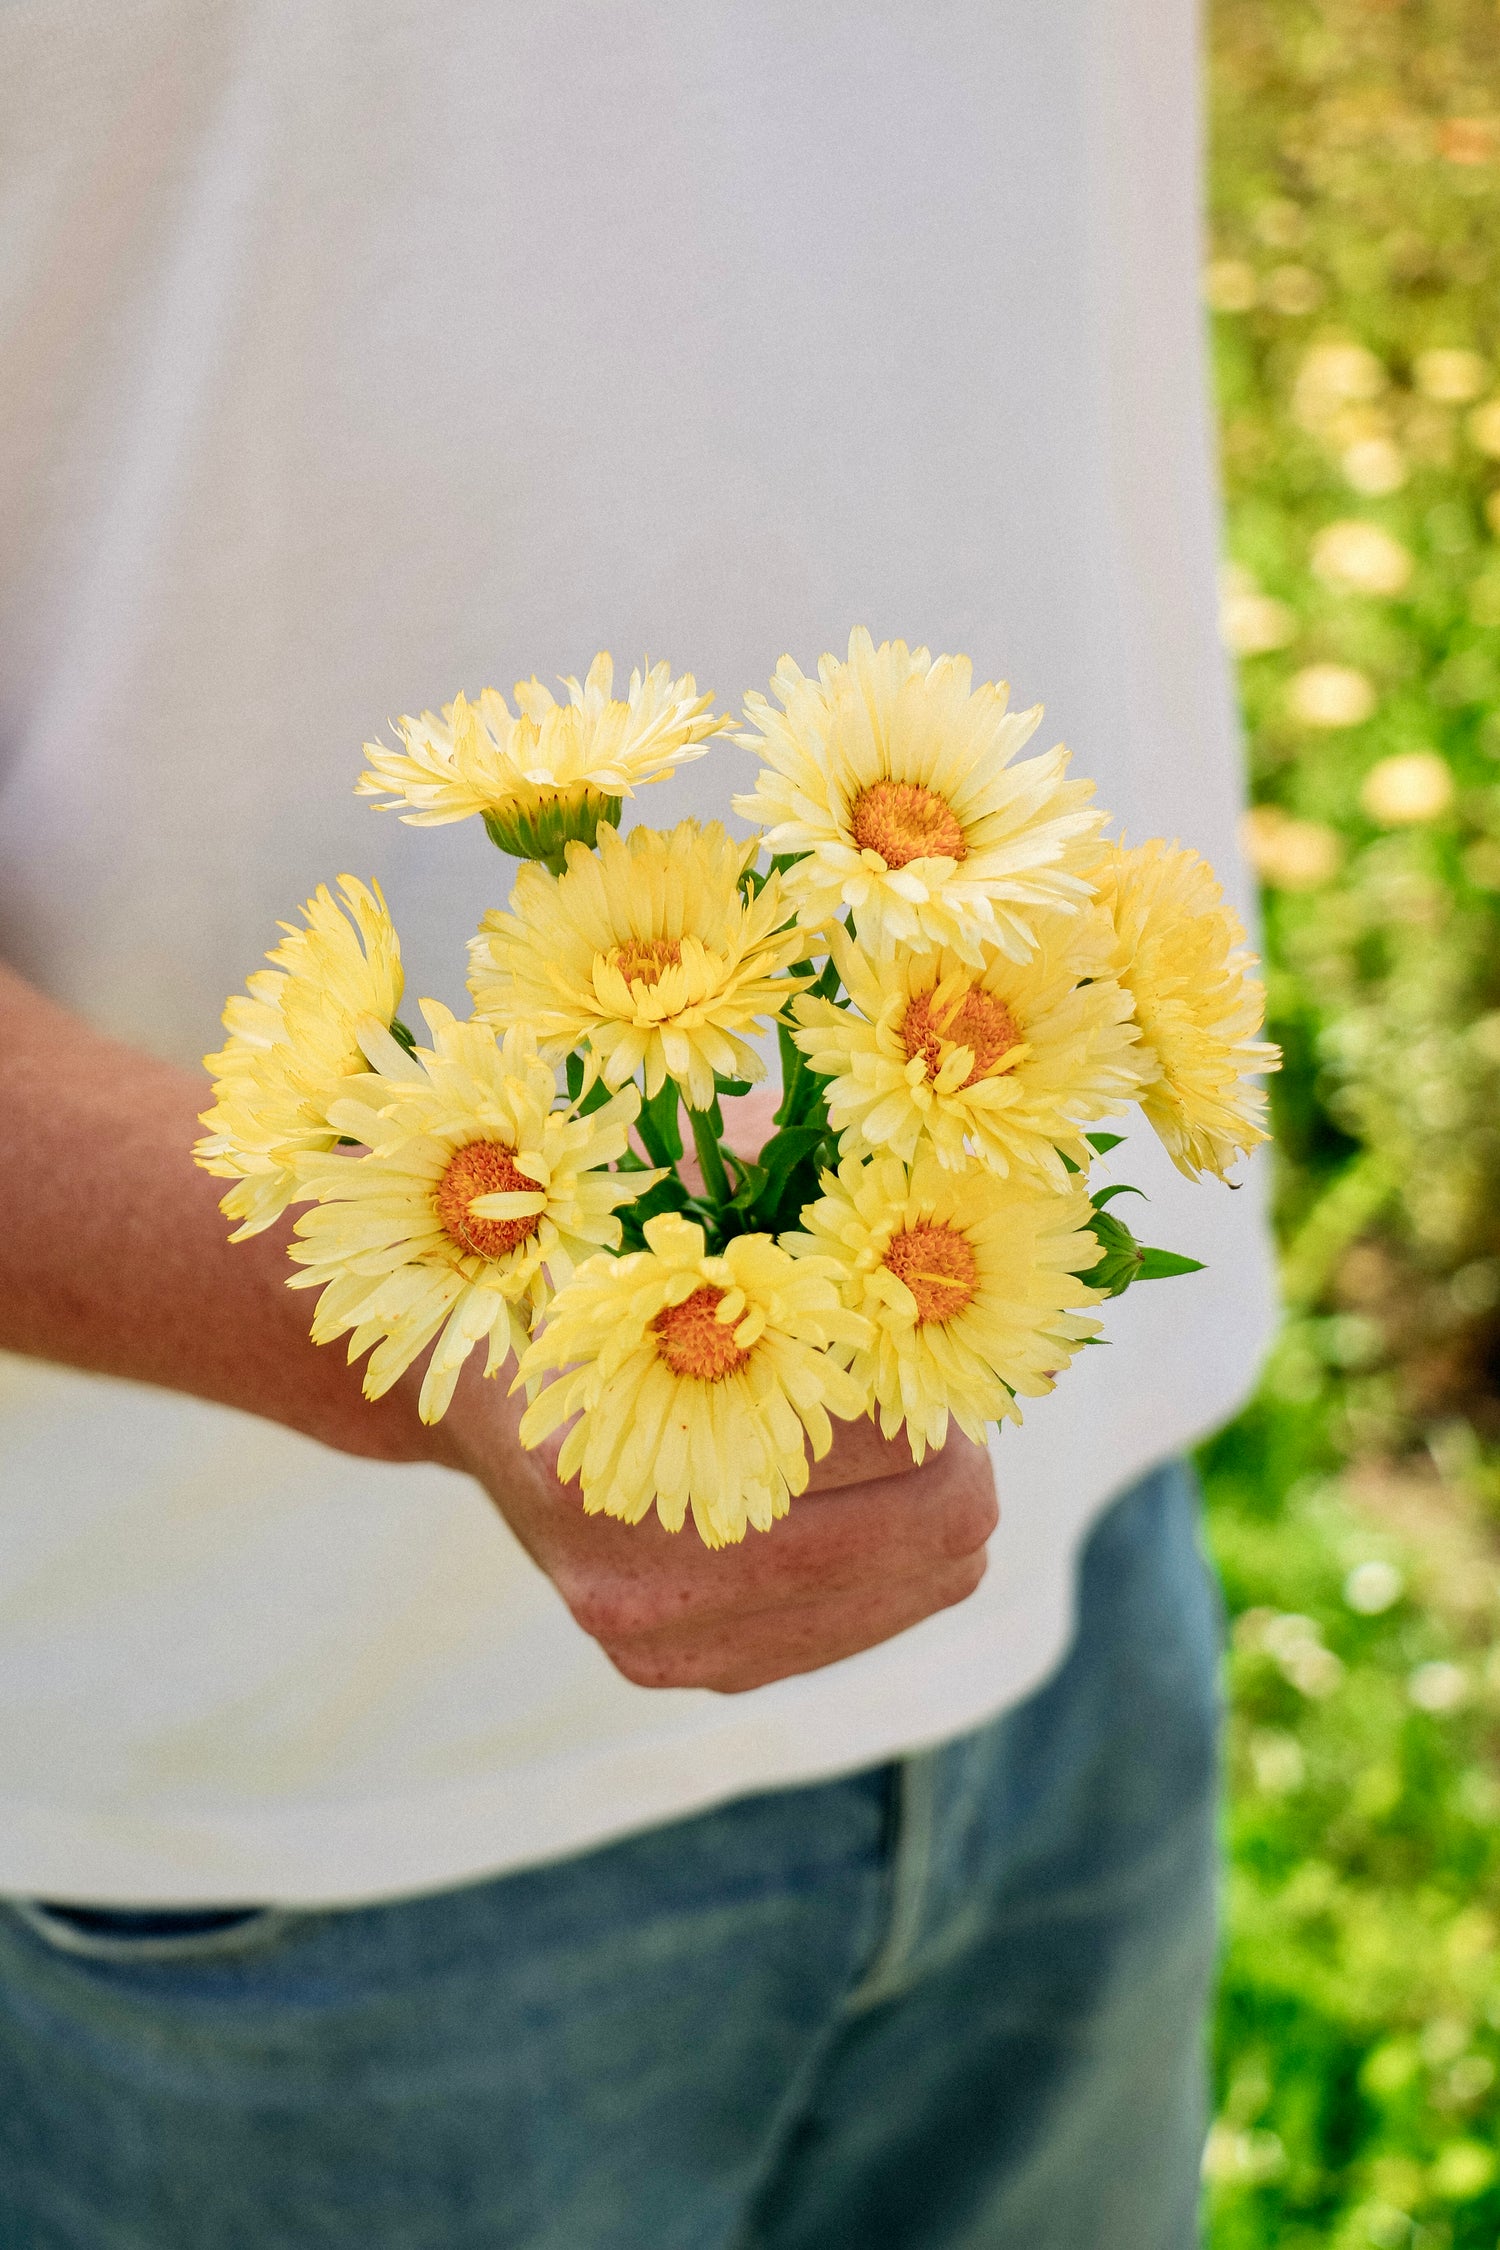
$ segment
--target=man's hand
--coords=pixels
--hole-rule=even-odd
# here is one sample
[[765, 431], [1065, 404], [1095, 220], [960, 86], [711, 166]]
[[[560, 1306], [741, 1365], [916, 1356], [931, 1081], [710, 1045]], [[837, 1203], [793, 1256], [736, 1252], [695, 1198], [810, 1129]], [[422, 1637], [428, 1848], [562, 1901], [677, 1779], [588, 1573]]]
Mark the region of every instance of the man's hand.
[[577, 1485], [561, 1485], [553, 1467], [560, 1439], [526, 1455], [515, 1433], [522, 1405], [470, 1365], [448, 1417], [457, 1456], [485, 1487], [528, 1552], [557, 1587], [575, 1618], [628, 1680], [647, 1687], [699, 1687], [733, 1694], [814, 1669], [879, 1643], [972, 1594], [984, 1574], [986, 1543], [999, 1517], [988, 1451], [954, 1431], [943, 1450], [915, 1469], [904, 1439], [884, 1441], [872, 1423], [838, 1425], [831, 1453], [813, 1468], [810, 1487], [768, 1534], [749, 1532], [742, 1546], [708, 1551], [691, 1528], [668, 1534], [654, 1517], [635, 1526], [585, 1514]]
[[[943, 1451], [915, 1468], [904, 1438], [886, 1442], [872, 1423], [837, 1424], [831, 1453], [812, 1467], [808, 1490], [769, 1534], [750, 1533], [738, 1548], [707, 1551], [690, 1528], [669, 1535], [654, 1518], [635, 1526], [585, 1515], [577, 1486], [562, 1486], [553, 1469], [562, 1438], [526, 1456], [515, 1434], [521, 1408], [469, 1370], [450, 1413], [451, 1441], [583, 1626], [627, 1679], [644, 1686], [700, 1687], [735, 1693], [815, 1669], [887, 1639], [974, 1592], [985, 1571], [985, 1545], [999, 1518], [989, 1454], [955, 1430]], [[726, 1106], [726, 1139], [737, 1153], [752, 1157], [772, 1130], [776, 1094], [763, 1090]], [[700, 1186], [691, 1154], [681, 1167], [691, 1186]]]

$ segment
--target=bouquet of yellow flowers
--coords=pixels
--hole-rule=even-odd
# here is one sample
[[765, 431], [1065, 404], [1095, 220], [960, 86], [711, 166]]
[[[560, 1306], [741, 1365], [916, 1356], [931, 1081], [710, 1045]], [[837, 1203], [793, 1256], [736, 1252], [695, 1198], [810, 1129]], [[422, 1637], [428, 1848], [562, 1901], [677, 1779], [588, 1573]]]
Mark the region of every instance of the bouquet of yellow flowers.
[[[437, 1421], [475, 1347], [528, 1391], [521, 1438], [534, 1446], [571, 1421], [557, 1464], [593, 1512], [695, 1527], [710, 1547], [771, 1527], [831, 1443], [831, 1419], [873, 1415], [921, 1461], [954, 1421], [973, 1437], [1020, 1412], [1100, 1329], [1093, 1309], [1135, 1282], [1194, 1270], [1194, 1261], [1139, 1244], [1089, 1169], [1121, 1136], [1098, 1127], [1138, 1103], [1182, 1172], [1219, 1176], [1264, 1136], [1262, 986], [1210, 867], [1179, 844], [1113, 842], [1062, 747], [1019, 759], [1042, 714], [1009, 712], [1004, 686], [973, 683], [970, 664], [853, 632], [846, 661], [824, 656], [813, 678], [785, 659], [733, 738], [761, 760], [754, 788], [733, 803], [761, 832], [741, 842], [716, 822], [620, 832], [622, 800], [692, 759], [730, 723], [665, 663], [635, 674], [619, 699], [607, 654], [559, 701], [537, 680], [398, 723], [399, 749], [373, 743], [358, 789], [420, 825], [480, 816], [496, 845], [524, 862], [505, 911], [490, 911], [470, 946], [470, 1019], [424, 1000], [425, 1045], [403, 1022], [400, 947], [381, 893], [347, 875], [319, 891], [227, 1010], [198, 1163], [232, 1184], [221, 1205], [243, 1239], [296, 1205], [291, 1286], [319, 1291], [311, 1334], [367, 1358], [365, 1394], [378, 1398], [429, 1346], [419, 1412]], [[776, 1031], [782, 1088], [773, 1130], [753, 1159], [727, 1147], [721, 1105], [766, 1075], [755, 1037]]]

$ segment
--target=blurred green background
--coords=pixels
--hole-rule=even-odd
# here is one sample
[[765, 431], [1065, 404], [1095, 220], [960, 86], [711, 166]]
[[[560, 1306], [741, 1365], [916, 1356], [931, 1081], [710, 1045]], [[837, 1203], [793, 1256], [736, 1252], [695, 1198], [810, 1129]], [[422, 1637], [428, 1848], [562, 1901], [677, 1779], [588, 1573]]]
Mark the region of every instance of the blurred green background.
[[1205, 284], [1214, 326], [1228, 523], [1223, 630], [1238, 659], [1256, 797], [1246, 836], [1264, 885], [1272, 1028], [1288, 1059], [1276, 1086], [1278, 1209], [1289, 1318], [1255, 1406], [1204, 1454], [1212, 1538], [1233, 1613], [1229, 1937], [1217, 2039], [1217, 2116], [1207, 2155], [1214, 2250], [1496, 2245], [1500, 2235], [1500, 744], [1500, 10], [1492, 0], [1220, 0], [1211, 12], [1212, 243]]

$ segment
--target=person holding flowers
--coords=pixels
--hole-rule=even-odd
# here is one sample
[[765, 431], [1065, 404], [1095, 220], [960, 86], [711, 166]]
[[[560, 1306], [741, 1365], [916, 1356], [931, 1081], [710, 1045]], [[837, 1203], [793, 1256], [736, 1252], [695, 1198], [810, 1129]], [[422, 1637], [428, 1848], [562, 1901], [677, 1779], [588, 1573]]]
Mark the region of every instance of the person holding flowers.
[[[0, 323], [20, 376], [0, 455], [26, 534], [0, 569], [10, 666], [0, 779], [0, 1533], [0, 2236], [81, 2250], [481, 2242], [524, 2250], [1183, 2248], [1194, 2236], [1213, 1879], [1214, 1623], [1180, 1451], [1244, 1395], [1269, 1314], [1258, 1192], [1213, 1193], [1264, 1137], [1258, 990], [1233, 906], [1237, 755], [1213, 629], [1212, 502], [1198, 450], [1190, 15], [1035, 18], [556, 10], [161, 6], [108, 19], [24, 8], [0, 25], [0, 194], [17, 284]], [[1001, 667], [1046, 689], [1120, 825], [1017, 697]]]

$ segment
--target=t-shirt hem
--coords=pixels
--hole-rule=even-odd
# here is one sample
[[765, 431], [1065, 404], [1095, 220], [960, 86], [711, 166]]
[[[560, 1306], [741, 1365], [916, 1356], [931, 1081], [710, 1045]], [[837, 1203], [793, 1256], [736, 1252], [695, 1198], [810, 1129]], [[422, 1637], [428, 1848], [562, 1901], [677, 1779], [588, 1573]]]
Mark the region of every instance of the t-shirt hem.
[[[1056, 1668], [1072, 1641], [1072, 1555], [1049, 1586], [1027, 1586], [1024, 1668], [994, 1660], [1015, 1641], [992, 1612], [943, 1679], [923, 1678], [920, 1665], [888, 1682], [858, 1727], [797, 1727], [794, 1714], [772, 1724], [738, 1698], [692, 1733], [640, 1739], [602, 1751], [509, 1768], [478, 1783], [342, 1804], [144, 1817], [140, 1811], [76, 1813], [23, 1800], [0, 1800], [0, 1894], [84, 1904], [179, 1906], [251, 1904], [310, 1909], [350, 1908], [463, 1886], [605, 1848], [632, 1834], [702, 1815], [723, 1803], [769, 1790], [813, 1786], [935, 1745], [983, 1725], [1035, 1692]], [[955, 1693], [954, 1670], [964, 1671], [966, 1693]]]

